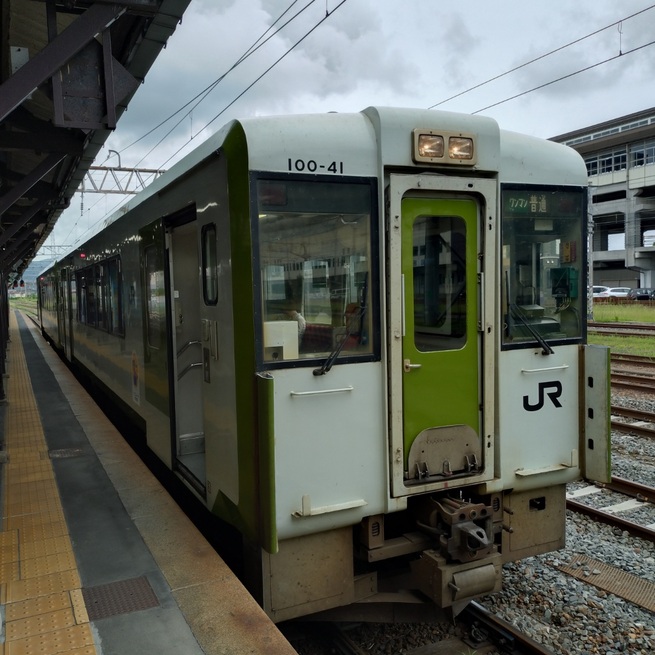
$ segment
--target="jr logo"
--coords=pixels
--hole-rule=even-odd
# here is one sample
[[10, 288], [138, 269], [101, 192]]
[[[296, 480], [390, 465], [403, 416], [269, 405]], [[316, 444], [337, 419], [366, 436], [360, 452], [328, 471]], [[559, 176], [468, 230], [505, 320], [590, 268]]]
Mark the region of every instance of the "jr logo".
[[[562, 405], [558, 399], [562, 393], [562, 384], [558, 381], [551, 381], [549, 382], [540, 382], [538, 385], [538, 400], [536, 404], [530, 404], [528, 396], [523, 396], [523, 406], [526, 411], [539, 411], [544, 406], [545, 400], [545, 394], [549, 397], [551, 401], [556, 408], [560, 408]], [[546, 392], [547, 389], [553, 389], [553, 391]]]

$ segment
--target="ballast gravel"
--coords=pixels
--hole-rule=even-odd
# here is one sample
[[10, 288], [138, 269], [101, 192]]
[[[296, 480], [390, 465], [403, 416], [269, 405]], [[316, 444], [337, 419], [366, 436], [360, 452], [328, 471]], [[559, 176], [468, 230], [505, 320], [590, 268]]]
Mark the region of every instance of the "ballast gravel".
[[[500, 593], [482, 599], [482, 604], [557, 653], [563, 655], [652, 655], [655, 651], [655, 614], [559, 571], [557, 567], [568, 563], [577, 555], [584, 555], [655, 583], [655, 544], [631, 536], [626, 532], [598, 523], [587, 517], [567, 511], [567, 543], [563, 550], [504, 566], [504, 588]], [[612, 471], [614, 476], [655, 487], [655, 440], [613, 432], [612, 437]], [[613, 394], [612, 403], [646, 411], [655, 411], [655, 403], [651, 397], [638, 394]], [[648, 525], [655, 522], [655, 505], [645, 503], [639, 507], [620, 514], [629, 520]], [[604, 491], [577, 499], [595, 507], [606, 507], [626, 499], [622, 495]], [[584, 481], [569, 485], [569, 492], [588, 485]], [[591, 570], [588, 576], [592, 578], [595, 572]]]
[[[503, 567], [503, 591], [484, 597], [479, 602], [489, 610], [500, 616], [558, 655], [655, 655], [655, 614], [619, 597], [560, 571], [558, 567], [568, 565], [576, 556], [583, 555], [655, 583], [655, 544], [631, 536], [626, 532], [594, 521], [588, 517], [567, 511], [566, 547], [559, 551], [508, 564]], [[452, 625], [418, 624], [373, 624], [354, 625], [349, 634], [363, 651], [373, 655], [411, 654], [425, 645], [458, 633]], [[615, 432], [612, 436], [612, 475], [655, 487], [655, 440]], [[655, 411], [655, 402], [652, 396], [623, 392], [613, 395], [612, 403], [646, 411]], [[646, 524], [655, 523], [655, 505], [646, 503], [621, 515], [630, 520]], [[626, 498], [603, 489], [579, 500], [597, 507], [606, 507]], [[589, 485], [585, 481], [569, 484], [569, 492]], [[298, 650], [306, 654], [324, 652], [310, 648]], [[590, 567], [587, 577], [592, 579], [599, 572]]]

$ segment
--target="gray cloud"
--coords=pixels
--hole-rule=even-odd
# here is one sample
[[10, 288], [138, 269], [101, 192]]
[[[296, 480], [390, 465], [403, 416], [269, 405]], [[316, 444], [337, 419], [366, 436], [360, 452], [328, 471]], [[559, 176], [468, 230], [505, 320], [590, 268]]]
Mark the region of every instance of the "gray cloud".
[[[182, 23], [153, 67], [99, 158], [104, 159], [110, 148], [121, 152], [123, 164], [158, 167], [172, 156], [176, 158], [232, 118], [253, 115], [332, 111], [356, 111], [373, 104], [427, 107], [473, 87], [520, 64], [644, 8], [642, 0], [577, 0], [551, 0], [545, 4], [520, 0], [468, 0], [464, 3], [451, 0], [349, 0], [336, 10], [340, 0], [327, 0], [330, 17], [248, 91], [243, 92], [274, 62], [325, 16], [326, 0], [310, 4], [310, 8], [235, 69], [166, 137], [182, 113], [151, 135], [126, 148], [226, 73], [289, 6], [289, 0], [192, 0]], [[653, 106], [651, 89], [655, 50], [654, 46], [483, 111], [506, 128], [547, 137]], [[439, 110], [473, 112], [613, 56], [621, 47], [624, 52], [653, 40], [654, 9], [635, 19], [623, 21], [621, 36], [615, 27], [562, 52], [440, 105]], [[55, 232], [69, 232], [72, 225], [93, 221], [88, 208], [94, 204], [94, 214], [115, 201], [86, 199], [84, 220], [77, 206], [63, 216]], [[296, 3], [288, 16], [307, 3]]]

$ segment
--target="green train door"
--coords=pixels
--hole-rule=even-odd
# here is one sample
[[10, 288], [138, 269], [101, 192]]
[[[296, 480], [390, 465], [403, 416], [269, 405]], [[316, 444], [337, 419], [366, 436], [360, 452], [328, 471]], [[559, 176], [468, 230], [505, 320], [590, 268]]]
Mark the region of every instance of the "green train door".
[[401, 204], [401, 268], [403, 300], [402, 361], [402, 419], [405, 478], [405, 486], [421, 485], [477, 475], [482, 471], [481, 421], [480, 344], [479, 238], [480, 208], [474, 198], [423, 197], [403, 197]]

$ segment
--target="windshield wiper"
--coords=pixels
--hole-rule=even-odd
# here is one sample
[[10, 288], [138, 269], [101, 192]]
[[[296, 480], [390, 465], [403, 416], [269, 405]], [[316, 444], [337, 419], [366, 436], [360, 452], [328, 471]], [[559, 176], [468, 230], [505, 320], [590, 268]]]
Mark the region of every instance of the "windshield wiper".
[[362, 319], [366, 310], [366, 306], [362, 306], [351, 316], [347, 322], [345, 333], [343, 337], [329, 355], [322, 366], [313, 370], [313, 375], [318, 376], [323, 375], [331, 370], [333, 364], [339, 355], [348, 339], [353, 333], [357, 326], [359, 326], [361, 330]]
[[545, 355], [554, 354], [554, 351], [545, 339], [530, 325], [517, 305], [509, 303], [510, 314], [519, 320], [527, 329], [539, 344], [542, 348], [542, 354]]

